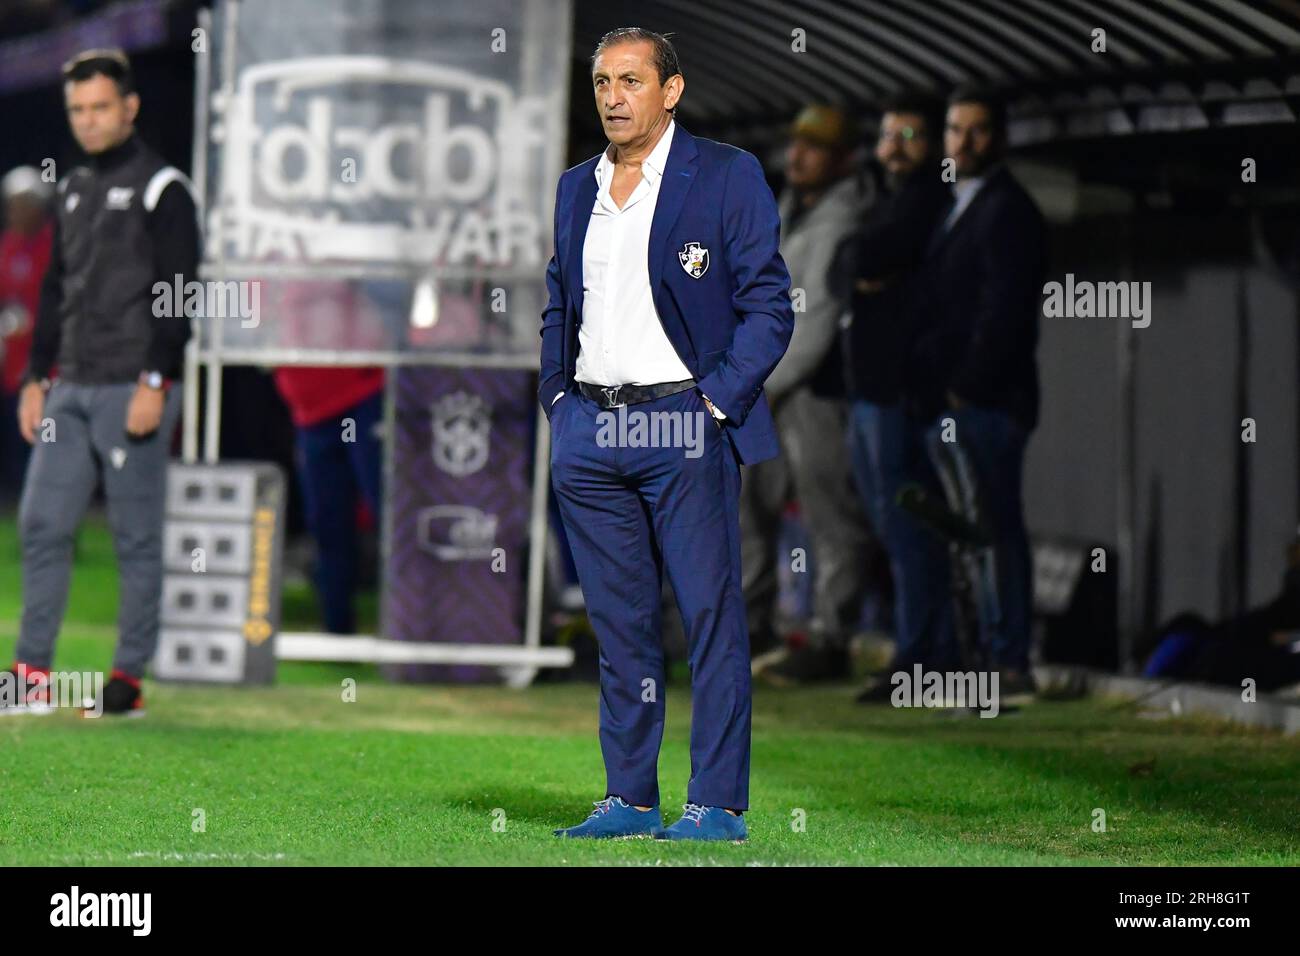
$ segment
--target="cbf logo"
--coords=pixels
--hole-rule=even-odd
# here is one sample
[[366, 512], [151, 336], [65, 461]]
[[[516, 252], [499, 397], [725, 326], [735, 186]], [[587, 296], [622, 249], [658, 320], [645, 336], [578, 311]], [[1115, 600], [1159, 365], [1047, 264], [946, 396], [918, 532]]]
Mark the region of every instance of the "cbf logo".
[[324, 56], [253, 64], [241, 70], [233, 95], [213, 94], [212, 140], [221, 145], [221, 198], [212, 211], [209, 232], [217, 247], [233, 258], [247, 260], [408, 262], [423, 265], [536, 265], [544, 261], [543, 190], [532, 178], [544, 169], [553, 131], [545, 98], [518, 96], [505, 82], [434, 64], [376, 56]]
[[678, 256], [684, 270], [693, 278], [699, 279], [707, 270], [709, 265], [709, 252], [707, 248], [703, 247], [697, 242], [687, 242]]
[[445, 396], [431, 405], [432, 453], [436, 465], [445, 472], [457, 477], [462, 477], [478, 472], [486, 463], [488, 458], [491, 426], [491, 408], [481, 397], [458, 391]]

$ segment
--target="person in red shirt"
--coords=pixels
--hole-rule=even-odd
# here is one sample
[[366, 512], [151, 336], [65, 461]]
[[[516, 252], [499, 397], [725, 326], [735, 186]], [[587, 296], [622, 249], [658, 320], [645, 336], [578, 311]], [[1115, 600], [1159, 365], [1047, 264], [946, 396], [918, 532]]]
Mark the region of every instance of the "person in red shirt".
[[296, 429], [296, 464], [303, 500], [305, 519], [318, 547], [315, 580], [326, 631], [345, 635], [355, 631], [353, 599], [357, 583], [357, 515], [359, 502], [364, 501], [377, 523], [380, 516], [382, 445], [378, 431], [383, 415], [384, 370], [380, 368], [320, 367], [282, 367], [275, 369], [275, 385], [288, 406]]
[[48, 209], [52, 186], [44, 181], [36, 167], [25, 166], [12, 169], [0, 183], [5, 209], [5, 230], [0, 236], [0, 499], [15, 500], [20, 492], [30, 447], [20, 434], [17, 418], [18, 397], [32, 342], [33, 321], [38, 310], [42, 283], [50, 258], [53, 228]]
[[[290, 413], [296, 432], [296, 470], [302, 494], [305, 520], [317, 544], [315, 583], [326, 631], [341, 634], [355, 633], [354, 597], [358, 579], [358, 506], [363, 502], [378, 527], [382, 504], [382, 428], [385, 372], [382, 367], [294, 367], [275, 368], [274, 382]], [[273, 306], [285, 344], [304, 349], [376, 348], [380, 320], [370, 301], [349, 282], [317, 282], [285, 285]]]

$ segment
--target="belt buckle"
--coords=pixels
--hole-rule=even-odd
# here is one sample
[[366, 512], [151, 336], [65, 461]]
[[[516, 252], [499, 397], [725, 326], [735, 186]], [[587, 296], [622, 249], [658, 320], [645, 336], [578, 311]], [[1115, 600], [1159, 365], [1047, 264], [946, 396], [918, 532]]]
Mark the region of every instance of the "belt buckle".
[[623, 385], [611, 387], [601, 387], [601, 391], [604, 396], [609, 408], [617, 408], [626, 406], [626, 402], [617, 402], [618, 395]]

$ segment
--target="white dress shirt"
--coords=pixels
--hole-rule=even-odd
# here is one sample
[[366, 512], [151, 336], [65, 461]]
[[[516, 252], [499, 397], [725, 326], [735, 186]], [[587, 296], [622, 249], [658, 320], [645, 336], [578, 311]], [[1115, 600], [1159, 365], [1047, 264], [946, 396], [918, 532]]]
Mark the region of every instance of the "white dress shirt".
[[952, 191], [954, 198], [954, 204], [944, 222], [944, 231], [950, 230], [986, 183], [994, 169], [989, 169], [982, 176], [960, 179], [952, 185]]

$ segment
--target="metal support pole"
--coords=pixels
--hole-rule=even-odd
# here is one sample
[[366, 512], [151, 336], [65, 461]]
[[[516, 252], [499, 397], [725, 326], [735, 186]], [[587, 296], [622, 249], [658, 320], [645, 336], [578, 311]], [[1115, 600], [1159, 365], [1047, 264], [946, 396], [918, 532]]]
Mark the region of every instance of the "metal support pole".
[[[195, 53], [195, 81], [194, 96], [195, 130], [191, 169], [200, 224], [206, 225], [208, 125], [209, 121], [210, 100], [212, 17], [210, 8], [200, 8], [197, 13], [197, 22], [206, 40], [202, 49]], [[191, 336], [184, 353], [184, 373], [182, 417], [182, 460], [191, 465], [198, 458], [199, 341], [202, 331], [200, 323], [191, 319]]]
[[[222, 363], [221, 352], [223, 329], [221, 322], [210, 316], [206, 318], [209, 338], [206, 360], [206, 379], [207, 383], [204, 446], [204, 461], [214, 465], [219, 459], [219, 442], [221, 419], [222, 385]], [[236, 73], [237, 27], [241, 0], [226, 0], [221, 69], [221, 90], [228, 110], [234, 94]], [[218, 262], [224, 264], [225, 248], [224, 243], [218, 251]]]
[[[1136, 376], [1137, 338], [1131, 322], [1118, 322], [1117, 327], [1118, 398], [1117, 413], [1119, 419], [1117, 456], [1116, 527], [1118, 568], [1117, 591], [1118, 673], [1127, 675], [1135, 673], [1133, 652], [1138, 624], [1138, 610], [1136, 600], [1138, 576], [1136, 538], [1138, 487], [1136, 400]], [[1128, 274], [1133, 272], [1132, 247], [1125, 232], [1123, 240], [1126, 251], [1124, 261]]]
[[197, 337], [199, 333], [197, 328], [192, 330], [192, 338], [187, 344], [184, 353], [182, 424], [182, 461], [187, 464], [196, 463], [198, 455], [198, 413], [199, 393], [198, 378], [200, 371]]
[[[530, 511], [529, 556], [524, 647], [535, 648], [540, 646], [544, 593], [545, 558], [549, 521], [548, 509], [550, 440], [549, 422], [544, 415], [538, 414]], [[526, 686], [536, 677], [536, 668], [523, 668], [507, 677], [511, 686]]]

